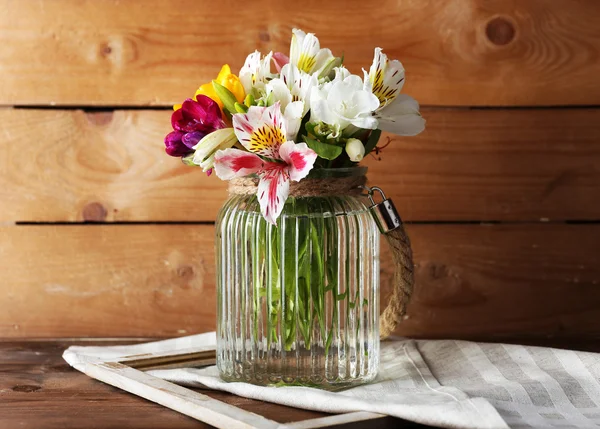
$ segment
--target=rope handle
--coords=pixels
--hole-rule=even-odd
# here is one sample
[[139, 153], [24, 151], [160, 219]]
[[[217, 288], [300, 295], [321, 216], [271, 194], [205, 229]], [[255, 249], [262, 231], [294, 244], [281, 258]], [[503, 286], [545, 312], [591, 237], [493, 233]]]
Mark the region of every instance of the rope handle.
[[[410, 240], [405, 230], [400, 217], [391, 199], [387, 199], [381, 188], [363, 186], [372, 204], [370, 210], [380, 230], [391, 249], [395, 269], [393, 283], [393, 290], [387, 306], [383, 311], [380, 317], [380, 339], [384, 339], [391, 335], [406, 312], [407, 306], [413, 292], [414, 284], [414, 267]], [[380, 203], [375, 202], [373, 196], [375, 191], [379, 192], [382, 198]]]

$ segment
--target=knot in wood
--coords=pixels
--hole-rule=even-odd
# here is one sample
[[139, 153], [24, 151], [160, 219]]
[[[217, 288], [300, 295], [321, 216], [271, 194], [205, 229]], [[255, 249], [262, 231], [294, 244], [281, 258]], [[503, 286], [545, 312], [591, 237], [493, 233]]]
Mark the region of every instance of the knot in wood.
[[494, 17], [486, 26], [486, 35], [490, 42], [496, 45], [500, 46], [505, 45], [509, 43], [514, 39], [516, 31], [514, 26], [512, 22], [505, 17]]
[[13, 391], [18, 392], [22, 392], [29, 393], [37, 391], [41, 389], [41, 387], [40, 386], [30, 385], [17, 385], [12, 388]]
[[87, 222], [101, 222], [105, 220], [107, 216], [107, 211], [105, 207], [101, 204], [97, 202], [93, 202], [86, 205], [83, 209], [82, 216], [83, 214], [83, 220]]

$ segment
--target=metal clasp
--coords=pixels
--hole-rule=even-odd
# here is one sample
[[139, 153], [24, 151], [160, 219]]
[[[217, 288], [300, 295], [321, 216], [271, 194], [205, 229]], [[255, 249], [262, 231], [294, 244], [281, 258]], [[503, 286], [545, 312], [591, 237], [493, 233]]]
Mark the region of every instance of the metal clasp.
[[[367, 195], [373, 205], [369, 209], [374, 218], [375, 222], [383, 235], [401, 226], [402, 222], [400, 217], [391, 199], [387, 199], [384, 193], [380, 188], [375, 186], [373, 187], [361, 186], [367, 191]], [[376, 203], [373, 197], [375, 190], [379, 193], [382, 199], [381, 203]]]

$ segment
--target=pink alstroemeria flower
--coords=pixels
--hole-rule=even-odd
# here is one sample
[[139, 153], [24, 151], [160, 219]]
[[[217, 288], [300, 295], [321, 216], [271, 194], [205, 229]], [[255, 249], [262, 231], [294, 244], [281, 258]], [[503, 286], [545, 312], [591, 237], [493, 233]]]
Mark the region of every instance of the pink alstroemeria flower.
[[193, 148], [202, 138], [216, 130], [226, 126], [222, 118], [220, 109], [217, 103], [210, 98], [204, 95], [197, 95], [195, 100], [189, 99], [183, 102], [181, 107], [173, 112], [171, 119], [172, 126], [174, 130], [165, 137], [165, 149], [168, 155], [178, 157], [184, 156], [193, 152]]
[[233, 114], [233, 123], [234, 131], [239, 141], [249, 152], [232, 148], [218, 151], [215, 156], [214, 166], [217, 176], [223, 180], [230, 180], [236, 177], [243, 177], [252, 174], [258, 174], [259, 180], [257, 195], [262, 214], [267, 221], [275, 225], [289, 194], [289, 180], [299, 181], [308, 175], [318, 155], [304, 143], [297, 144], [292, 141], [286, 141], [286, 125], [281, 113], [279, 102], [270, 107], [250, 107], [246, 114]]

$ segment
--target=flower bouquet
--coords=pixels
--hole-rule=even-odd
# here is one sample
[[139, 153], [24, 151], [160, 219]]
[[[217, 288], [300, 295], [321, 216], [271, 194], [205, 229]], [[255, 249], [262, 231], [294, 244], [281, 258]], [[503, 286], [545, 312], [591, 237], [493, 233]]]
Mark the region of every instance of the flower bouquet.
[[367, 170], [358, 163], [375, 150], [382, 130], [404, 136], [415, 135], [425, 129], [417, 101], [400, 92], [405, 80], [404, 68], [398, 60], [390, 61], [380, 48], [376, 47], [373, 62], [363, 77], [351, 73], [329, 49], [321, 48], [316, 36], [294, 28], [289, 54], [251, 52], [237, 76], [225, 64], [215, 80], [199, 87], [195, 96], [174, 107], [171, 121], [174, 131], [165, 136], [166, 153], [230, 183], [230, 197], [217, 217], [218, 351], [217, 363], [223, 379], [242, 380], [259, 384], [307, 384], [330, 388], [368, 381], [375, 376], [379, 360], [379, 232], [361, 195]]

